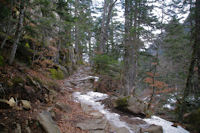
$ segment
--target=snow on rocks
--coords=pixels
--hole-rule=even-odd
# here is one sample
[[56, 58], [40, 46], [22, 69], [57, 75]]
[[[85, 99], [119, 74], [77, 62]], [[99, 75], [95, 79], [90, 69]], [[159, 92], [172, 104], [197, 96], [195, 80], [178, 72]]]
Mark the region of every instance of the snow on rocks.
[[80, 92], [75, 92], [73, 95], [75, 99], [75, 100], [88, 105], [92, 106], [93, 109], [97, 110], [101, 113], [104, 114], [107, 120], [116, 127], [121, 128], [121, 127], [125, 127], [130, 133], [134, 133], [131, 129], [127, 124], [127, 123], [120, 120], [120, 115], [115, 113], [112, 113], [105, 109], [103, 105], [99, 102], [97, 101], [105, 99], [109, 96], [106, 94], [95, 92], [90, 91], [85, 94], [81, 94]]
[[[107, 120], [108, 120], [110, 124], [116, 127], [122, 129], [120, 128], [125, 128], [131, 133], [137, 132], [136, 128], [132, 128], [129, 124], [125, 122], [120, 120], [120, 115], [116, 113], [112, 113], [105, 109], [103, 105], [99, 102], [99, 100], [103, 100], [109, 97], [107, 96], [109, 95], [101, 93], [97, 92], [96, 92], [91, 91], [83, 94], [80, 92], [75, 92], [73, 95], [76, 101], [81, 103], [81, 105], [84, 104], [88, 106], [92, 106], [90, 107], [98, 111], [104, 115]], [[189, 133], [189, 132], [181, 127], [180, 126], [176, 127], [170, 126], [174, 124], [173, 123], [163, 119], [157, 116], [152, 116], [151, 118], [145, 119], [137, 118], [143, 120], [149, 124], [149, 125], [154, 124], [160, 126], [162, 126], [163, 130], [163, 133]]]
[[78, 80], [76, 81], [80, 81], [87, 80], [94, 79], [94, 80], [96, 83], [99, 79], [99, 77], [93, 76], [88, 76], [86, 77]]
[[162, 108], [166, 108], [170, 110], [174, 110], [176, 108], [170, 104], [166, 104], [162, 106], [164, 107]]
[[145, 121], [150, 124], [152, 124], [159, 125], [163, 127], [163, 133], [189, 133], [189, 132], [181, 127], [182, 126], [175, 127], [171, 126], [173, 125], [173, 123], [163, 119], [157, 116], [151, 116], [153, 117], [146, 119], [142, 119]]

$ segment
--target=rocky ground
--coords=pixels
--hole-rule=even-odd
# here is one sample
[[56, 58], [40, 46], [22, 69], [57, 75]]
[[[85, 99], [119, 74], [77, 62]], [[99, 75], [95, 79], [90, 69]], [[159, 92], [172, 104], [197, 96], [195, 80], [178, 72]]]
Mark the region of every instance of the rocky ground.
[[[80, 100], [77, 99], [82, 96], [77, 97], [73, 95], [76, 93], [83, 96], [89, 92], [93, 91], [93, 86], [96, 80], [98, 80], [98, 77], [93, 77], [91, 72], [90, 67], [81, 67], [75, 74], [71, 76], [67, 79], [63, 81], [62, 82], [62, 90], [57, 100], [55, 112], [61, 116], [61, 117], [57, 122], [62, 132], [79, 132], [102, 133], [123, 133], [136, 132], [140, 133], [148, 131], [148, 132], [157, 133], [162, 133], [162, 128], [161, 126], [151, 125], [148, 124], [144, 121], [138, 118], [129, 118], [129, 117], [125, 115], [121, 117], [120, 116], [118, 121], [117, 119], [119, 115], [116, 114], [108, 111], [109, 114], [106, 114], [97, 109], [93, 106], [85, 102], [84, 103], [84, 99]], [[96, 96], [95, 94], [97, 93], [92, 93], [90, 94], [95, 96], [92, 98], [97, 98], [97, 102], [102, 99], [98, 99], [98, 92]], [[74, 98], [78, 100], [77, 101], [78, 102], [74, 102]], [[115, 119], [113, 116], [118, 115]], [[121, 125], [116, 125], [118, 124], [123, 124]]]
[[52, 102], [48, 104], [43, 104], [35, 102], [30, 109], [24, 110], [0, 110], [2, 114], [0, 116], [0, 132], [4, 133], [8, 132], [23, 133], [44, 133], [42, 132], [51, 133], [114, 133], [142, 133], [146, 132], [153, 133], [163, 133], [163, 129], [162, 126], [147, 123], [146, 121], [131, 114], [123, 113], [107, 106], [106, 110], [101, 100], [113, 98], [110, 95], [94, 92], [94, 86], [98, 79], [98, 77], [92, 76], [93, 74], [90, 67], [86, 66], [82, 66], [72, 75], [68, 78], [64, 80], [57, 81], [60, 86], [59, 92], [57, 92], [56, 96]]

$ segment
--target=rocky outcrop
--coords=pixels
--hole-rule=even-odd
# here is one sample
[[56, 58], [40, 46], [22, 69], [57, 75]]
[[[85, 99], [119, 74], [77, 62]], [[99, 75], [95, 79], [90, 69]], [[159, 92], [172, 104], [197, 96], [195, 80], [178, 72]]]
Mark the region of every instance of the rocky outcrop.
[[46, 111], [42, 111], [44, 112], [39, 113], [37, 117], [37, 118], [39, 122], [43, 128], [47, 133], [61, 133], [60, 129], [59, 128], [55, 122], [53, 120], [50, 113]]

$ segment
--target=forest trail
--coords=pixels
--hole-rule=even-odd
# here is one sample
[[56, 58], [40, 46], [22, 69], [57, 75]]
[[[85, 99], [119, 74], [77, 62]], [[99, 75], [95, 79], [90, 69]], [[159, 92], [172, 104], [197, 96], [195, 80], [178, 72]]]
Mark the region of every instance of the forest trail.
[[[104, 105], [100, 101], [105, 99], [109, 97], [108, 95], [103, 93], [95, 92], [93, 90], [94, 83], [98, 81], [99, 77], [92, 76], [91, 68], [87, 66], [82, 66], [73, 75], [66, 79], [61, 82], [62, 86], [62, 90], [57, 99], [56, 105], [57, 109], [55, 111], [61, 118], [58, 119], [57, 122], [60, 128], [63, 133], [71, 132], [79, 133], [79, 132], [102, 133], [139, 133], [148, 132], [163, 133], [161, 132], [168, 133], [189, 133], [182, 128], [178, 126], [177, 128], [170, 125], [174, 124], [155, 116], [150, 119], [143, 119], [136, 117], [131, 117], [127, 115], [120, 116], [120, 115], [109, 110], [112, 109], [105, 109]], [[64, 113], [59, 110], [65, 110]], [[159, 125], [160, 122], [160, 127]]]
[[[75, 127], [79, 128], [84, 131], [88, 131], [92, 133], [111, 133], [109, 132], [115, 133], [113, 132], [120, 133], [130, 133], [139, 132], [140, 130], [141, 129], [136, 126], [130, 126], [125, 122], [120, 120], [120, 116], [118, 114], [109, 112], [108, 110], [104, 109], [104, 105], [103, 105], [98, 101], [106, 99], [109, 95], [96, 92], [93, 91], [93, 87], [94, 83], [98, 81], [99, 77], [92, 76], [91, 68], [86, 66], [83, 66], [78, 69], [76, 73], [75, 73], [67, 79], [63, 81], [63, 84], [62, 93], [66, 93], [69, 92], [72, 94], [69, 99], [71, 99], [76, 102], [76, 104], [80, 103], [80, 107], [79, 110], [83, 110], [78, 112], [77, 113], [78, 117], [76, 118], [81, 117], [74, 125]], [[60, 127], [63, 133], [67, 131], [62, 129], [64, 125], [60, 124]], [[62, 101], [65, 99], [60, 98], [59, 97]], [[68, 98], [64, 100], [68, 100]], [[77, 128], [76, 131], [74, 132], [77, 132]]]

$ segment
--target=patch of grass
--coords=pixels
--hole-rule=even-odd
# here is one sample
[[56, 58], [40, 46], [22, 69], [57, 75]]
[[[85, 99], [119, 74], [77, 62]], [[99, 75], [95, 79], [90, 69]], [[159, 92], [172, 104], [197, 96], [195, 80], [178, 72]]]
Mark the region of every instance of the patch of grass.
[[51, 77], [54, 79], [55, 79], [59, 80], [64, 79], [64, 73], [62, 71], [62, 69], [61, 71], [58, 67], [58, 69], [49, 69], [50, 73], [51, 73]]

